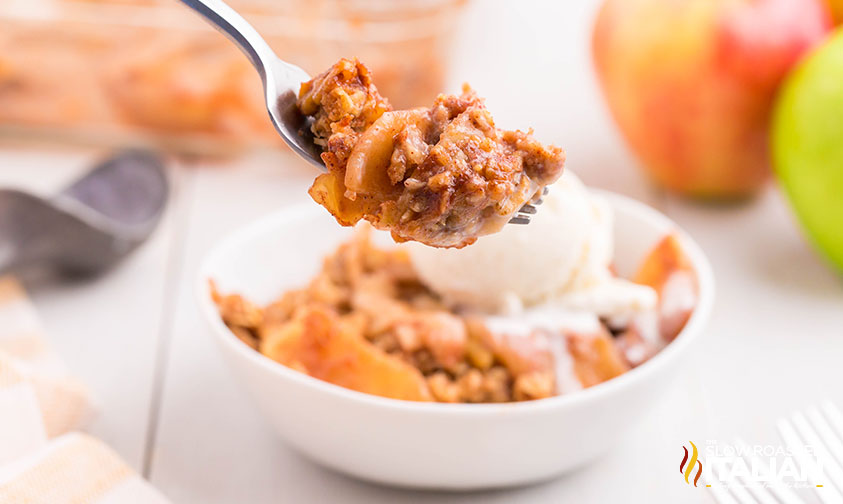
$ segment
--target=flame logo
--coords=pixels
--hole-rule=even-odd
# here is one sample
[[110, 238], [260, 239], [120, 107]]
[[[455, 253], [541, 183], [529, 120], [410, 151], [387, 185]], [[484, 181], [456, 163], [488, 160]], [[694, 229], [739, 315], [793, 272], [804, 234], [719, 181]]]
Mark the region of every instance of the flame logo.
[[695, 444], [689, 441], [689, 442], [692, 447], [692, 450], [689, 461], [689, 452], [687, 448], [683, 446], [684, 456], [680, 465], [680, 473], [685, 475], [684, 476], [686, 483], [690, 484], [689, 478], [694, 469], [695, 463], [697, 466], [697, 472], [693, 482], [694, 486], [696, 487], [702, 473], [702, 464], [700, 460], [698, 460], [698, 450]]

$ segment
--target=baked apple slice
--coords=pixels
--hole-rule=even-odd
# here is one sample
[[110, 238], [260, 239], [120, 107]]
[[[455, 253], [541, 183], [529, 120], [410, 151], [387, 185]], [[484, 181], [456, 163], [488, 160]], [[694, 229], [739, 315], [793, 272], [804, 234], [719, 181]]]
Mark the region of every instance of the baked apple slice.
[[698, 278], [690, 260], [682, 249], [678, 239], [675, 235], [671, 234], [661, 240], [646, 257], [633, 278], [633, 282], [652, 287], [659, 294], [658, 325], [661, 338], [665, 343], [674, 340], [689, 319], [698, 301]]
[[340, 317], [328, 310], [315, 308], [304, 310], [288, 323], [261, 327], [260, 351], [277, 362], [322, 380], [344, 387], [362, 392], [390, 398], [417, 401], [428, 401], [432, 399], [425, 380], [420, 371], [396, 357], [389, 355], [367, 342], [361, 335], [362, 331], [354, 317]]

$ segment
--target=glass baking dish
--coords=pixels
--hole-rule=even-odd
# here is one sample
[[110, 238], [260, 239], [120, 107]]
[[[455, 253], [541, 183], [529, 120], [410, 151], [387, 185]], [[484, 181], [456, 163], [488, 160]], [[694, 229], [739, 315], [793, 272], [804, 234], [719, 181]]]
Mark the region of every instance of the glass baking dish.
[[[281, 145], [264, 111], [259, 78], [242, 53], [176, 0], [5, 0], [0, 3], [0, 135], [111, 145], [149, 145], [177, 152], [199, 154], [230, 154], [256, 146]], [[357, 57], [371, 67], [379, 89], [397, 107], [427, 106], [444, 86], [452, 38], [465, 0], [231, 0], [231, 4], [256, 26], [281, 57], [314, 74], [326, 69], [341, 57]]]

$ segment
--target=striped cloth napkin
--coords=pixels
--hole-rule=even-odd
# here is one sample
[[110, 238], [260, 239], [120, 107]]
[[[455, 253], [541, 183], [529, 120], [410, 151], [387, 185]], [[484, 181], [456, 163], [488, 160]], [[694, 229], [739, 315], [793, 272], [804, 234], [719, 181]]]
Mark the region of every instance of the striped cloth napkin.
[[0, 504], [167, 504], [167, 500], [140, 477], [107, 446], [93, 437], [72, 431], [82, 428], [91, 420], [96, 409], [86, 388], [67, 374], [60, 359], [44, 338], [36, 312], [19, 283], [11, 277], [1, 277], [0, 282]]

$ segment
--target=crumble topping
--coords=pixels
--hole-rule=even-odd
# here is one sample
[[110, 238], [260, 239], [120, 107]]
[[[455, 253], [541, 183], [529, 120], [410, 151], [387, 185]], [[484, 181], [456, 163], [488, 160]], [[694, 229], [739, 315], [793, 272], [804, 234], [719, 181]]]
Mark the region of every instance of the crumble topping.
[[357, 60], [342, 59], [326, 72], [303, 84], [297, 104], [302, 114], [313, 117], [311, 131], [324, 150], [322, 157], [329, 172], [318, 177], [309, 191], [314, 200], [328, 209], [342, 225], [352, 225], [364, 218], [380, 229], [389, 230], [397, 242], [413, 240], [437, 247], [462, 247], [473, 243], [479, 236], [499, 231], [517, 210], [537, 197], [543, 188], [561, 177], [565, 156], [562, 148], [541, 145], [529, 132], [498, 130], [482, 99], [466, 85], [460, 95], [439, 95], [432, 107], [394, 111], [373, 85], [369, 70]]

